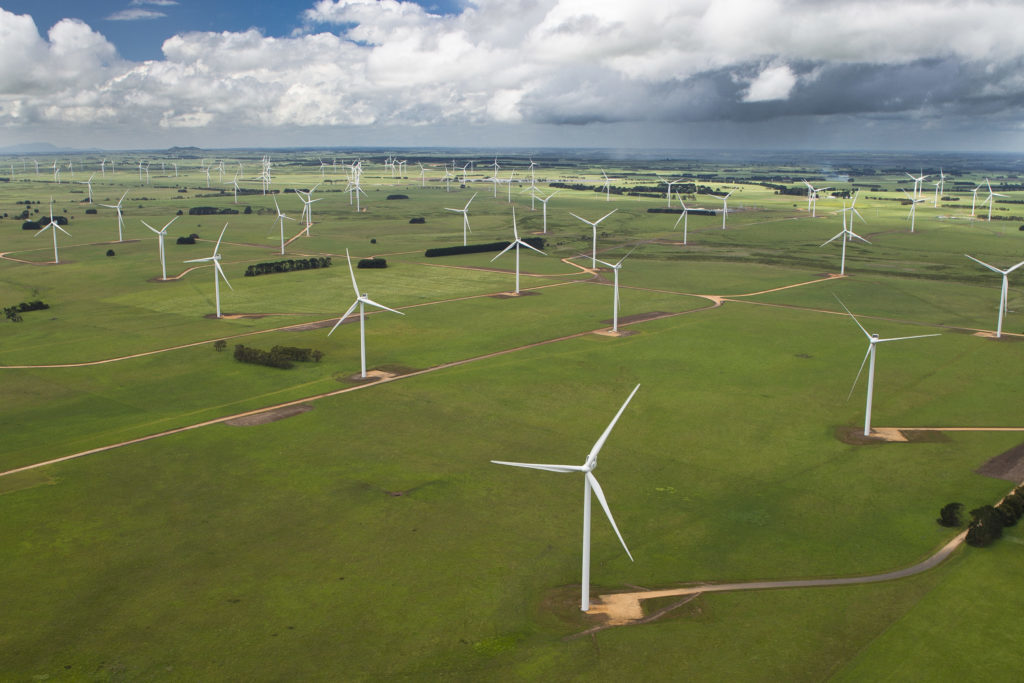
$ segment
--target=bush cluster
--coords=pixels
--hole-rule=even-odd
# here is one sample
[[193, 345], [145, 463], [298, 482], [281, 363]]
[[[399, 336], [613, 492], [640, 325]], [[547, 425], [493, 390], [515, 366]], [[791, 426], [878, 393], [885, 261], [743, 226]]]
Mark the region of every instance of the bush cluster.
[[1001, 537], [1003, 528], [1015, 525], [1024, 513], [1024, 487], [1017, 487], [996, 506], [983, 506], [970, 511], [972, 519], [969, 525], [965, 542], [974, 547], [985, 547]]
[[313, 349], [275, 345], [269, 352], [255, 347], [247, 347], [239, 343], [234, 350], [234, 359], [240, 362], [254, 364], [283, 369], [289, 369], [294, 367], [294, 362], [320, 362], [323, 356], [323, 352]]
[[391, 194], [386, 197], [387, 200], [396, 200], [409, 199], [408, 195], [402, 194]]
[[[441, 247], [428, 249], [425, 253], [425, 257], [433, 257], [463, 254], [478, 253], [500, 251], [511, 245], [509, 241], [496, 242], [477, 244], [472, 244], [464, 246]], [[526, 237], [523, 241], [538, 249], [543, 249], [545, 245], [544, 239], [540, 237]]]
[[409, 220], [409, 224], [424, 224], [427, 222], [426, 221], [424, 217], [414, 217]]
[[[647, 208], [647, 213], [658, 213], [681, 214], [683, 209], [668, 208], [664, 207]], [[694, 209], [689, 209], [688, 213], [692, 215], [715, 216], [717, 215], [717, 211], [713, 209], [702, 209], [696, 208]]]
[[271, 262], [266, 262], [249, 265], [245, 271], [244, 276], [249, 277], [266, 274], [290, 272], [294, 271], [326, 268], [331, 266], [332, 262], [330, 257], [312, 257], [307, 259], [289, 259]]
[[387, 263], [386, 259], [377, 257], [372, 257], [359, 260], [357, 267], [360, 268], [387, 268]]
[[3, 309], [5, 317], [13, 322], [21, 322], [22, 318], [21, 313], [36, 310], [42, 310], [50, 308], [49, 305], [39, 300], [28, 302], [23, 302], [16, 305], [5, 307]]
[[185, 237], [187, 236], [178, 237], [175, 244], [182, 245], [194, 245], [196, 242], [197, 235], [192, 235]]
[[238, 210], [231, 208], [222, 208], [203, 206], [193, 207], [189, 208], [188, 213], [190, 215], [213, 215], [238, 214]]

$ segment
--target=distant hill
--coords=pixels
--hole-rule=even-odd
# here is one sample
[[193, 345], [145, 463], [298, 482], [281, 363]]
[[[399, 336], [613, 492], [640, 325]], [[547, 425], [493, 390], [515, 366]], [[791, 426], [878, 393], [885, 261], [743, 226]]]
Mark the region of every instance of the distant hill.
[[62, 151], [57, 147], [47, 142], [32, 142], [0, 147], [0, 154], [10, 155], [13, 154], [39, 154], [52, 153]]

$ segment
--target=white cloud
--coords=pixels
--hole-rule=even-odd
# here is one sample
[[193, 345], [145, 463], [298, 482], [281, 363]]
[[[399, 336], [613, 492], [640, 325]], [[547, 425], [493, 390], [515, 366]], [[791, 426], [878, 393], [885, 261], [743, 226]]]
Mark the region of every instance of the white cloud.
[[167, 16], [164, 12], [157, 11], [138, 8], [131, 8], [122, 10], [109, 15], [106, 19], [112, 21], [130, 21], [154, 19]]
[[[1005, 98], [1005, 109], [1023, 96], [1024, 3], [1007, 0], [851, 0], [841, 3], [776, 0], [469, 0], [461, 13], [441, 16], [401, 0], [318, 0], [303, 14], [306, 30], [288, 37], [266, 37], [258, 31], [184, 33], [164, 41], [162, 59], [133, 63], [119, 59], [109, 41], [78, 20], [61, 20], [43, 39], [31, 17], [0, 10], [0, 127], [67, 119], [71, 107], [80, 122], [103, 121], [150, 127], [226, 126], [271, 129], [288, 126], [407, 125], [490, 123], [637, 121], [669, 122], [827, 113], [842, 74], [845, 111], [911, 112], [927, 106], [968, 106], [975, 99]], [[131, 6], [110, 19], [134, 20], [164, 15], [148, 7], [169, 7], [175, 0], [130, 0]], [[54, 96], [68, 108], [54, 107]]]
[[757, 102], [788, 99], [791, 92], [797, 81], [797, 77], [787, 65], [765, 67], [751, 82], [742, 98], [742, 102]]

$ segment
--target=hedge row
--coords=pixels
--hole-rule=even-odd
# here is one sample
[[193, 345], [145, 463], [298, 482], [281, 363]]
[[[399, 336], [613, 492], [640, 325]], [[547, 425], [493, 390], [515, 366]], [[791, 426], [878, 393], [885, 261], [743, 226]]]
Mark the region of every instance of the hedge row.
[[965, 540], [970, 545], [976, 547], [986, 547], [1001, 536], [1003, 527], [1014, 526], [1024, 514], [1024, 487], [1017, 487], [996, 506], [983, 506], [971, 511], [972, 520], [968, 528], [968, 532]]
[[[701, 209], [697, 208], [695, 209], [688, 209], [688, 213], [692, 215], [715, 216], [717, 215], [717, 211], [713, 209]], [[668, 208], [648, 208], [647, 213], [658, 213], [681, 214], [683, 209]]]
[[23, 302], [13, 306], [5, 307], [3, 309], [5, 317], [13, 322], [21, 322], [22, 318], [20, 314], [24, 312], [36, 310], [42, 310], [50, 308], [48, 304], [38, 300], [29, 302]]
[[[508, 247], [512, 243], [508, 241], [497, 242], [447, 247], [433, 248], [426, 250], [425, 257], [434, 257], [463, 254], [490, 252], [500, 251]], [[537, 249], [543, 249], [545, 245], [544, 239], [540, 237], [527, 237], [522, 240]]]
[[373, 257], [359, 260], [357, 267], [362, 269], [365, 268], [387, 268], [387, 262], [385, 258]]
[[326, 268], [331, 266], [332, 262], [330, 257], [313, 257], [306, 259], [292, 259], [270, 262], [266, 262], [249, 265], [245, 271], [244, 276], [249, 277], [266, 274], [290, 272], [295, 271]]

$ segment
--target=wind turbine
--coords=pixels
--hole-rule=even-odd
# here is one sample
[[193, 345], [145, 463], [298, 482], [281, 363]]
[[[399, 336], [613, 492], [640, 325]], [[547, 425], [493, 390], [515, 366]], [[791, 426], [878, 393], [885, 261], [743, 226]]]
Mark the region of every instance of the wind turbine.
[[625, 259], [629, 256], [636, 247], [633, 248], [624, 256], [617, 263], [613, 264], [599, 260], [597, 262], [612, 269], [614, 273], [614, 277], [613, 314], [613, 332], [618, 332], [618, 315], [620, 303], [619, 292], [619, 272]]
[[468, 207], [478, 193], [474, 193], [463, 209], [444, 208], [446, 210], [462, 214], [464, 218], [463, 224], [464, 238], [464, 246], [467, 246], [467, 234], [471, 231], [470, 229], [468, 217]]
[[346, 249], [346, 254], [354, 291], [356, 292], [357, 298], [350, 307], [334, 326], [328, 334], [329, 337], [345, 319], [359, 306], [360, 334], [361, 372], [362, 379], [366, 377], [365, 329], [365, 305], [368, 304], [383, 310], [401, 315], [405, 315], [404, 313], [384, 306], [369, 299], [368, 295], [360, 292], [354, 274], [348, 249]]
[[212, 256], [198, 259], [186, 260], [185, 263], [197, 263], [212, 262], [214, 269], [215, 297], [216, 307], [216, 318], [221, 318], [219, 291], [219, 278], [222, 278], [229, 288], [233, 290], [220, 264], [221, 256], [218, 252], [221, 241], [228, 225], [226, 223], [215, 246]]
[[928, 176], [922, 173], [922, 175], [915, 177], [909, 173], [905, 173], [914, 181], [914, 187], [913, 194], [915, 199], [920, 196], [920, 187], [922, 186], [923, 182]]
[[234, 203], [237, 204], [237, 193], [239, 189], [238, 180], [238, 174], [236, 173], [231, 182], [233, 186], [233, 193]]
[[320, 201], [321, 198], [316, 199], [312, 199], [311, 195], [317, 188], [320, 184], [316, 184], [310, 191], [304, 193], [296, 188], [294, 191], [304, 203], [303, 211], [301, 216], [305, 221], [306, 230], [305, 230], [307, 238], [309, 235], [309, 229], [312, 225], [311, 210], [311, 204], [316, 201]]
[[1008, 289], [1008, 275], [1018, 268], [1024, 265], [1023, 261], [1005, 270], [1001, 270], [966, 254], [965, 255], [970, 259], [994, 272], [998, 273], [1002, 275], [1002, 282], [1000, 300], [998, 310], [997, 333], [996, 337], [1001, 338], [1002, 323], [1007, 309]]
[[870, 436], [870, 425], [873, 393], [876, 345], [885, 342], [939, 336], [935, 333], [931, 334], [882, 339], [878, 334], [869, 333], [843, 303], [836, 297], [838, 302], [854, 321], [868, 339], [869, 346], [848, 396], [852, 395], [866, 362], [870, 359], [867, 390], [864, 436]]
[[34, 236], [41, 234], [50, 228], [53, 234], [54, 250], [55, 263], [59, 264], [57, 241], [57, 229], [69, 236], [71, 234], [64, 229], [53, 219], [52, 196], [50, 202], [50, 222], [36, 233]]
[[687, 245], [687, 233], [688, 213], [690, 209], [686, 207], [678, 193], [675, 194], [682, 207], [682, 212], [680, 216], [673, 227], [673, 231], [678, 226], [679, 220], [682, 220], [684, 224], [684, 233], [683, 244]]
[[[871, 244], [868, 240], [858, 235], [852, 230], [853, 216], [855, 215], [863, 221], [861, 222], [866, 222], [855, 208], [856, 194], [853, 203], [849, 208], [845, 206], [845, 201], [844, 206], [841, 212], [843, 220], [843, 224], [842, 231], [824, 243], [819, 247], [823, 247], [837, 239], [842, 238], [841, 275], [845, 275], [845, 264], [846, 244], [853, 239], [858, 239], [867, 244]], [[846, 219], [847, 210], [851, 213], [850, 218], [850, 225], [848, 229]]]
[[425, 169], [422, 164], [422, 163], [417, 162], [421, 170], [421, 188], [425, 188]]
[[543, 231], [545, 235], [547, 232], [546, 220], [547, 208], [547, 202], [554, 196], [559, 192], [555, 191], [545, 199], [539, 199], [542, 203], [543, 207], [542, 213], [543, 219]]
[[987, 202], [989, 205], [988, 218], [988, 222], [992, 221], [991, 220], [992, 208], [994, 204], [994, 197], [1002, 197], [1006, 198], [1008, 196], [1003, 194], [993, 192], [990, 183], [986, 177], [985, 181], [989, 194], [987, 198], [983, 202], [983, 204]]
[[592, 255], [592, 268], [596, 268], [596, 249], [597, 225], [617, 211], [616, 209], [594, 222], [591, 222], [571, 212], [570, 214], [583, 222], [592, 226], [593, 232]]
[[524, 246], [543, 255], [547, 255], [544, 252], [536, 248], [519, 238], [517, 230], [514, 205], [513, 208], [513, 224], [514, 240], [490, 261], [492, 262], [514, 247], [516, 256], [515, 265], [515, 273], [516, 279], [515, 290], [515, 294], [519, 296], [520, 290], [519, 284], [520, 282], [520, 262], [519, 249], [520, 245]]
[[169, 227], [179, 216], [174, 216], [161, 230], [157, 230], [144, 221], [141, 221], [144, 225], [158, 236], [158, 251], [162, 269], [162, 279], [167, 281], [165, 261], [164, 238]]
[[116, 205], [99, 205], [108, 208], [116, 209], [117, 213], [118, 221], [119, 241], [123, 241], [123, 227], [122, 204], [127, 194], [127, 190]]
[[917, 204], [922, 203], [927, 200], [922, 198], [916, 199], [907, 194], [904, 189], [904, 193], [910, 201], [911, 207], [909, 217], [911, 224], [911, 228], [910, 230], [912, 234], [914, 230], [916, 207]]
[[733, 190], [723, 196], [721, 196], [705, 193], [707, 196], [711, 196], [719, 199], [723, 201], [723, 205], [722, 216], [723, 214], [722, 229], [725, 230], [726, 228], [726, 217], [728, 212], [727, 205], [727, 200], [735, 190]]
[[938, 204], [938, 200], [944, 192], [944, 180], [945, 176], [943, 171], [941, 167], [940, 168], [939, 180], [936, 187], [936, 198], [935, 207], [937, 208]]
[[283, 223], [285, 219], [294, 221], [294, 219], [281, 212], [275, 195], [274, 199], [275, 207], [277, 214], [277, 220], [280, 224], [280, 254], [284, 256], [284, 246]]
[[829, 187], [815, 188], [805, 180], [803, 180], [804, 184], [807, 185], [809, 193], [808, 196], [809, 209], [812, 213], [812, 218], [816, 218], [816, 202], [818, 198], [818, 193], [825, 190], [830, 189]]
[[95, 174], [92, 174], [87, 181], [76, 181], [80, 184], [86, 184], [88, 189], [88, 199], [89, 205], [93, 203], [92, 195], [91, 182]]
[[978, 185], [972, 192], [972, 207], [971, 216], [974, 217], [975, 213], [976, 200], [977, 192], [981, 189], [982, 185]]
[[601, 169], [602, 175], [604, 179], [604, 183], [603, 187], [606, 193], [606, 202], [610, 201], [610, 184], [611, 180], [605, 173], [604, 169]]
[[632, 562], [632, 556], [615, 522], [602, 489], [592, 471], [596, 468], [598, 456], [612, 430], [640, 386], [638, 383], [592, 448], [582, 466], [525, 463], [491, 460], [496, 464], [562, 473], [582, 472], [584, 477], [583, 535], [582, 548], [581, 605], [581, 611], [585, 612], [589, 610], [590, 603], [589, 588], [590, 562], [591, 500], [592, 491], [605, 513], [624, 549]]
[[671, 208], [671, 194], [672, 186], [679, 183], [685, 180], [682, 178], [672, 181], [667, 180], [658, 174], [656, 174], [657, 176], [662, 182], [667, 184], [666, 194], [667, 208]]

